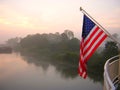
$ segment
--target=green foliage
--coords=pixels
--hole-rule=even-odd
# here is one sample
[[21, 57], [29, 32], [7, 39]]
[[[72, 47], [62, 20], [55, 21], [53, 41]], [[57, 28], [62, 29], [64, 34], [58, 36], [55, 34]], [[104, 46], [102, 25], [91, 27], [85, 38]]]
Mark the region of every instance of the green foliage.
[[94, 79], [92, 80], [97, 82], [98, 81], [102, 81], [103, 79], [104, 63], [103, 64], [104, 60], [103, 62], [102, 57], [100, 53], [95, 52], [91, 58], [90, 57], [90, 61], [89, 59], [87, 65], [88, 70], [88, 74], [89, 78]]
[[77, 64], [79, 59], [79, 54], [77, 53], [72, 52], [68, 52], [64, 54], [63, 59], [64, 60], [67, 62], [71, 63], [72, 64]]
[[[68, 77], [68, 76], [72, 77], [76, 77], [78, 74], [77, 70], [78, 66], [79, 58], [79, 47], [80, 41], [76, 38], [74, 38], [74, 35], [72, 31], [68, 30], [66, 30], [61, 34], [57, 33], [53, 34], [52, 33], [48, 34], [39, 34], [29, 35], [24, 38], [23, 37], [19, 43], [16, 44], [20, 46], [19, 50], [23, 52], [20, 52], [25, 55], [28, 55], [28, 57], [33, 56], [36, 58], [39, 58], [36, 64], [38, 63], [40, 59], [47, 61], [53, 65], [57, 67], [55, 68], [62, 73], [64, 77]], [[113, 56], [117, 55], [118, 53], [118, 47], [116, 43], [114, 42], [109, 41], [105, 43], [105, 48], [104, 48], [100, 50], [98, 49], [93, 55], [87, 63], [88, 75], [89, 77], [95, 81], [102, 81], [103, 77], [104, 65], [106, 61], [107, 60]], [[16, 39], [12, 39], [8, 40], [8, 43], [11, 43], [16, 42]], [[67, 67], [67, 68], [65, 67], [66, 65]], [[66, 68], [63, 68], [64, 67]]]
[[119, 52], [118, 47], [116, 43], [111, 41], [109, 41], [105, 44], [105, 48], [103, 52], [102, 51], [103, 57], [104, 58], [102, 59], [107, 60], [112, 57], [119, 54]]
[[29, 35], [21, 40], [20, 44], [22, 48], [27, 49], [28, 49], [32, 50], [33, 48], [33, 50], [41, 48], [47, 47], [48, 43], [48, 41], [46, 37], [48, 35], [44, 34], [42, 35], [38, 34], [34, 34], [36, 35]]
[[119, 51], [118, 53], [118, 47], [116, 43], [111, 41], [109, 41], [105, 43], [105, 49], [104, 47], [103, 51], [99, 52], [101, 53], [95, 52], [91, 58], [90, 57], [90, 61], [89, 59], [87, 65], [88, 70], [88, 74], [90, 78], [91, 78], [95, 81], [102, 81], [103, 77], [104, 67], [105, 62], [110, 58], [116, 55], [118, 55]]
[[[72, 52], [79, 52], [79, 40], [76, 38], [74, 38], [73, 32], [68, 30], [66, 31], [65, 32], [61, 34], [57, 33], [53, 34], [52, 33], [48, 34], [41, 34], [29, 35], [26, 37], [22, 39], [21, 40], [20, 42], [21, 48], [25, 50], [25, 51], [34, 52], [38, 53], [38, 52], [43, 54], [44, 53], [48, 54], [46, 53], [50, 52], [48, 53], [53, 55], [54, 52], [54, 54], [63, 53], [67, 51], [67, 52], [71, 51]], [[52, 53], [50, 53], [51, 51]]]
[[[28, 60], [28, 62], [32, 62], [38, 65], [39, 61], [42, 60], [48, 62], [56, 67], [56, 69], [62, 73], [63, 77], [72, 77], [72, 78], [77, 76], [78, 74], [77, 69], [79, 58], [79, 45], [80, 41], [76, 38], [74, 38], [74, 35], [72, 31], [67, 30], [61, 34], [57, 33], [53, 34], [52, 33], [48, 34], [39, 34], [29, 35], [24, 38], [22, 38], [19, 44], [20, 44], [21, 48], [21, 54], [26, 56], [28, 57], [32, 57], [39, 58], [37, 60], [35, 63], [36, 58], [32, 61]], [[71, 71], [72, 69], [72, 73]]]
[[6, 44], [12, 48], [12, 49], [16, 50], [20, 48], [19, 41], [20, 43], [21, 38], [17, 37], [9, 39], [6, 41]]

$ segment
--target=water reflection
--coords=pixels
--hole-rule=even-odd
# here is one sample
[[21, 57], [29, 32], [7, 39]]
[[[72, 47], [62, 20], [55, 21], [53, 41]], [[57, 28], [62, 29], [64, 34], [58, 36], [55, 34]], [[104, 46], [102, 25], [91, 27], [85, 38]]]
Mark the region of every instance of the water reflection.
[[29, 54], [25, 54], [21, 53], [21, 54], [23, 57], [26, 62], [27, 60], [27, 63], [31, 64], [35, 64], [36, 66], [40, 66], [41, 67], [46, 71], [48, 69], [49, 65], [55, 66], [53, 67], [56, 69], [57, 73], [61, 74], [62, 78], [68, 79], [66, 78], [72, 78], [70, 79], [77, 77], [78, 75], [78, 68], [75, 64], [71, 64], [64, 62], [60, 62], [57, 60], [53, 60], [48, 57], [40, 56], [41, 55], [37, 56], [36, 55], [34, 56], [30, 55], [29, 57]]
[[[31, 64], [35, 64], [37, 66], [41, 66], [44, 70], [48, 70], [47, 69], [49, 66], [50, 65], [54, 66], [57, 72], [61, 74], [62, 78], [66, 78], [65, 79], [69, 78], [73, 79], [71, 78], [76, 78], [78, 75], [78, 62], [77, 64], [75, 63], [70, 63], [66, 60], [67, 61], [62, 61], [62, 62], [58, 60], [53, 60], [49, 57], [41, 56], [36, 54], [32, 54], [32, 55], [28, 53], [21, 52], [22, 57], [23, 55], [24, 60]], [[92, 80], [94, 81], [92, 82], [98, 82], [102, 83], [103, 81], [103, 70], [102, 68], [98, 68], [98, 65], [94, 65], [92, 66], [88, 65], [88, 77]]]
[[19, 54], [14, 53], [12, 54], [0, 54], [0, 90], [102, 90], [102, 85], [99, 83], [93, 83], [89, 78], [85, 80], [80, 78], [78, 75], [77, 71], [77, 67], [73, 64], [74, 65], [68, 65], [64, 63], [52, 62], [47, 57], [37, 56], [33, 57], [32, 55], [28, 55], [21, 53], [21, 55]]

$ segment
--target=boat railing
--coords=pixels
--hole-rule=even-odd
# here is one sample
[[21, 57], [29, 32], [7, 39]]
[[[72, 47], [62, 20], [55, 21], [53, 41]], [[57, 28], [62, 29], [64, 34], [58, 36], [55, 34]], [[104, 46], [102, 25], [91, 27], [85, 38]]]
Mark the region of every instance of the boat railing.
[[115, 56], [106, 61], [104, 68], [104, 90], [117, 90], [118, 86], [120, 82], [120, 55], [116, 55], [118, 56]]

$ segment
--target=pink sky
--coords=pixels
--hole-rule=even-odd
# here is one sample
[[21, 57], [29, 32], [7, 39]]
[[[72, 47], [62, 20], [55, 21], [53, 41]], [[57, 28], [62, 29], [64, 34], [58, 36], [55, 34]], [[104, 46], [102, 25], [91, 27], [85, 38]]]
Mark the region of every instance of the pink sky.
[[18, 37], [25, 36], [28, 34], [41, 33], [52, 33], [59, 32], [61, 33], [66, 29], [72, 30], [74, 32], [75, 36], [80, 38], [81, 34], [82, 21], [83, 15], [79, 10], [80, 5], [105, 28], [112, 34], [114, 33], [118, 33], [119, 35], [120, 23], [120, 16], [119, 18], [120, 12], [120, 7], [119, 5], [120, 1], [118, 0], [0, 0], [0, 39], [1, 37], [0, 42], [1, 43], [8, 39], [8, 38], [12, 38], [18, 36]]

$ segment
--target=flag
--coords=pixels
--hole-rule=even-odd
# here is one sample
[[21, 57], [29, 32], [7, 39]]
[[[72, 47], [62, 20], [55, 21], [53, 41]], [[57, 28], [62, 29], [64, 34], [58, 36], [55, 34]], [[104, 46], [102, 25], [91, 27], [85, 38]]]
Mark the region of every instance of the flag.
[[87, 68], [86, 64], [87, 62], [95, 51], [99, 46], [105, 39], [106, 37], [107, 39], [107, 34], [89, 18], [85, 15], [84, 14], [83, 22], [82, 35], [82, 39], [80, 43], [80, 53], [79, 68], [79, 75], [83, 77], [84, 78], [86, 78], [87, 74]]

